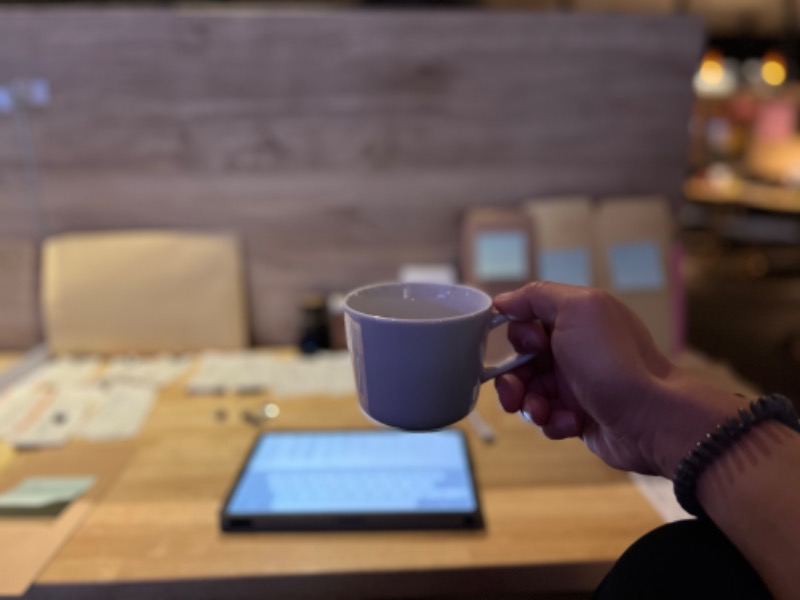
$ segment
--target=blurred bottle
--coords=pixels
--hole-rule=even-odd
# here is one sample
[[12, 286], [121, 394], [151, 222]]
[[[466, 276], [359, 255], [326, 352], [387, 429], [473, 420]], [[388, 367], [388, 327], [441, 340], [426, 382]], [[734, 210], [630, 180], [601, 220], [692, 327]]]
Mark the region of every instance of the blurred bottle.
[[302, 298], [301, 309], [302, 314], [301, 323], [301, 333], [299, 347], [304, 354], [311, 354], [322, 349], [328, 349], [330, 345], [327, 314], [327, 298], [321, 294], [308, 294]]
[[333, 293], [327, 297], [327, 313], [328, 325], [330, 348], [336, 350], [347, 349], [347, 344], [344, 317], [344, 301], [345, 295], [340, 293]]

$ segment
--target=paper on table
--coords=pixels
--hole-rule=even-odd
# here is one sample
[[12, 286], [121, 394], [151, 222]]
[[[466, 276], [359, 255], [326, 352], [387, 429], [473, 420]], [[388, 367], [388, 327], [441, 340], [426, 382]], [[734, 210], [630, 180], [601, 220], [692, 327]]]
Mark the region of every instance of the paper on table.
[[75, 438], [91, 440], [118, 440], [135, 436], [141, 428], [156, 399], [156, 393], [153, 386], [116, 383], [99, 385], [66, 385], [56, 388], [25, 386], [13, 390], [0, 399], [0, 439], [4, 438], [16, 447], [34, 448], [60, 446]]
[[32, 477], [24, 479], [19, 485], [4, 493], [0, 494], [0, 508], [38, 508], [58, 502], [68, 502], [80, 496], [94, 484], [94, 477], [85, 476], [83, 477]]
[[44, 385], [58, 387], [88, 382], [96, 376], [101, 364], [100, 360], [95, 356], [79, 357], [64, 356], [50, 360], [41, 365], [16, 384], [16, 386], [31, 385], [29, 386]]
[[634, 291], [660, 291], [666, 287], [666, 279], [658, 245], [653, 241], [641, 241], [643, 242], [621, 243], [613, 244], [608, 251], [612, 284], [613, 288], [617, 291], [627, 292]]
[[0, 439], [8, 440], [31, 423], [50, 406], [54, 392], [51, 390], [39, 389], [34, 386], [24, 384], [8, 391], [0, 397]]
[[280, 355], [258, 352], [236, 351], [232, 352], [209, 352], [204, 354], [199, 366], [186, 385], [187, 394], [203, 395], [269, 392], [284, 397], [326, 394], [333, 395], [355, 393], [355, 385], [352, 366], [348, 351], [322, 351], [308, 356]]
[[79, 438], [95, 441], [106, 441], [130, 438], [136, 435], [143, 425], [156, 399], [156, 393], [148, 386], [127, 385], [117, 384], [107, 388], [104, 395], [103, 402], [76, 434]]
[[270, 360], [264, 352], [234, 351], [209, 351], [202, 355], [196, 370], [185, 386], [187, 393], [194, 395], [221, 395], [229, 393], [261, 393], [267, 390], [269, 383]]
[[323, 351], [311, 355], [288, 358], [271, 357], [269, 368], [269, 390], [277, 395], [284, 397], [318, 395], [339, 395], [354, 394], [356, 389], [353, 368], [349, 353], [345, 351]]
[[580, 286], [592, 286], [591, 261], [589, 251], [583, 247], [572, 247], [574, 248], [540, 249], [538, 256], [538, 272], [537, 279]]
[[9, 439], [16, 447], [49, 447], [62, 445], [69, 441], [80, 428], [87, 415], [104, 401], [103, 393], [99, 388], [86, 386], [64, 387], [54, 392], [52, 402], [24, 427], [18, 429]]
[[115, 383], [128, 383], [148, 385], [158, 388], [166, 387], [186, 372], [191, 365], [192, 358], [182, 355], [163, 355], [151, 356], [128, 355], [111, 358], [100, 376], [101, 381]]

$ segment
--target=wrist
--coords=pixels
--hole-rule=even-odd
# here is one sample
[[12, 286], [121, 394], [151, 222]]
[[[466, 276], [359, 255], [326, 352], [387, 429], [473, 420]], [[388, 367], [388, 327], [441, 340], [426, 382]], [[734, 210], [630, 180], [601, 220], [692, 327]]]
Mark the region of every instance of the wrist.
[[698, 497], [698, 486], [707, 471], [715, 472], [713, 468], [726, 461], [728, 452], [736, 452], [736, 445], [747, 443], [739, 441], [753, 428], [767, 430], [778, 422], [800, 433], [800, 420], [790, 400], [779, 394], [764, 395], [749, 404], [748, 409], [739, 409], [735, 416], [730, 417], [705, 436], [680, 463], [675, 473], [674, 483], [676, 499], [687, 512], [696, 516], [706, 516], [705, 511]]
[[747, 405], [747, 400], [732, 393], [711, 386], [676, 367], [670, 373], [658, 387], [661, 420], [653, 436], [652, 456], [657, 472], [672, 480], [679, 463], [704, 437], [721, 423], [735, 414], [738, 409]]

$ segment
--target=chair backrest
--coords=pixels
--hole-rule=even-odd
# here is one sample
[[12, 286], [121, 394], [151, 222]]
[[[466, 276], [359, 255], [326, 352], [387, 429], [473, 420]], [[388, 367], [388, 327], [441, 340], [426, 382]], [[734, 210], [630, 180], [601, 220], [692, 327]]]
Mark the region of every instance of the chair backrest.
[[41, 289], [46, 342], [54, 353], [111, 353], [171, 351], [176, 352], [215, 348], [242, 348], [247, 342], [247, 326], [241, 258], [237, 240], [232, 236], [160, 231], [129, 231], [63, 235], [48, 239], [44, 245]]

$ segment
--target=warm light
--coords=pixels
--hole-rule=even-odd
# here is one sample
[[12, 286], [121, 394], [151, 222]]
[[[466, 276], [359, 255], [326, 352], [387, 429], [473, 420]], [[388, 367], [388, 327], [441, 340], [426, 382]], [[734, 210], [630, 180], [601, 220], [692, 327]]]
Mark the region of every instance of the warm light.
[[702, 61], [699, 72], [699, 76], [704, 83], [711, 86], [719, 85], [723, 81], [725, 74], [725, 69], [722, 62], [722, 55], [718, 52], [712, 50], [706, 53]]
[[737, 76], [738, 68], [738, 61], [731, 59], [726, 59], [720, 51], [711, 48], [704, 55], [700, 65], [693, 78], [693, 87], [697, 95], [701, 97], [726, 97], [734, 93], [738, 82]]
[[770, 51], [765, 54], [760, 71], [762, 80], [768, 85], [773, 86], [781, 86], [785, 81], [787, 76], [786, 61], [785, 57], [780, 52], [774, 51]]
[[771, 86], [780, 86], [785, 82], [787, 73], [785, 65], [781, 61], [773, 59], [768, 59], [763, 62], [761, 69], [761, 75], [764, 82]]
[[700, 71], [700, 76], [704, 82], [710, 85], [717, 85], [722, 82], [724, 75], [724, 68], [720, 63], [713, 61], [704, 61], [701, 66]]

